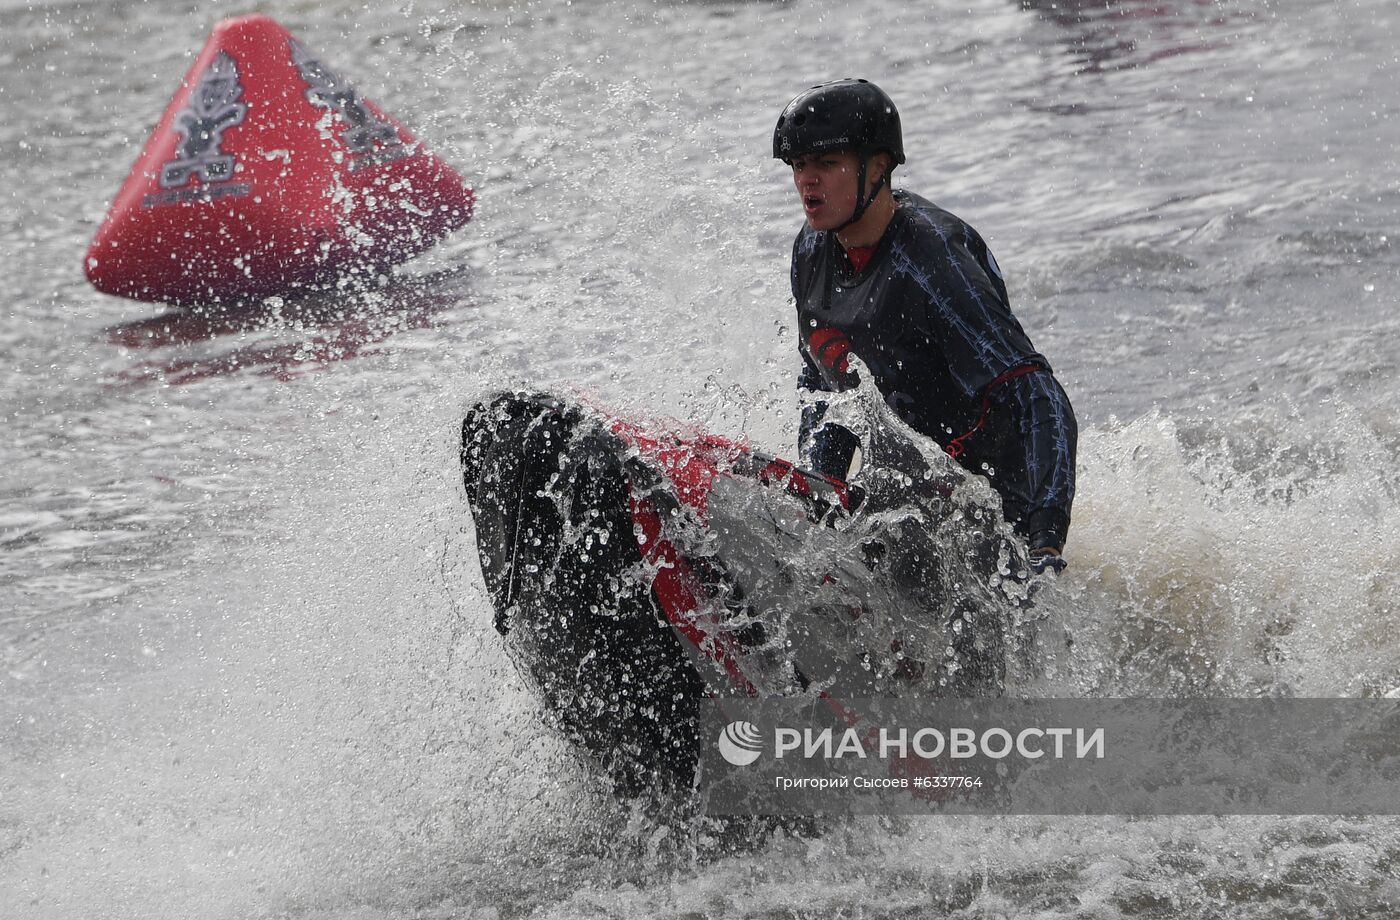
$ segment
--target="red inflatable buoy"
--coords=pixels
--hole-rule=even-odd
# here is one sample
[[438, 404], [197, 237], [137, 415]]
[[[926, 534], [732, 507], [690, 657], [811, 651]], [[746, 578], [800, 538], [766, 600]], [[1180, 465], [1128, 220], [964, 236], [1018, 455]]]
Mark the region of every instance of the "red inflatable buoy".
[[180, 303], [223, 301], [284, 293], [354, 271], [376, 271], [415, 256], [470, 219], [475, 195], [461, 177], [275, 21], [253, 14], [220, 23], [190, 69], [124, 183], [88, 251], [84, 269], [93, 286], [104, 292], [141, 300]]

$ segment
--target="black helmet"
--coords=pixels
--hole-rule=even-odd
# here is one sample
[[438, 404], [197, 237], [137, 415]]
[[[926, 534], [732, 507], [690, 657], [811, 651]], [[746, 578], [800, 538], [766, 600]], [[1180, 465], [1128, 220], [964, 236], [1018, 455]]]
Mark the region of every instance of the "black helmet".
[[800, 94], [787, 105], [778, 119], [773, 138], [773, 157], [789, 163], [796, 156], [830, 150], [852, 150], [864, 158], [880, 152], [890, 152], [898, 165], [905, 163], [900, 116], [891, 98], [876, 85], [863, 79], [846, 79], [813, 86]]

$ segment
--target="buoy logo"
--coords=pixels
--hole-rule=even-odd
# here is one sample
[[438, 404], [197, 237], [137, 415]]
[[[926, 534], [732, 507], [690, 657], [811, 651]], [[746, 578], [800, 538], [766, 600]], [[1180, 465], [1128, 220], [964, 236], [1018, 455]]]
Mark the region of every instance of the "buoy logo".
[[305, 46], [294, 39], [289, 39], [292, 59], [308, 87], [304, 96], [312, 105], [332, 111], [346, 124], [341, 138], [352, 154], [349, 167], [352, 171], [371, 165], [380, 165], [410, 155], [395, 128], [373, 112], [355, 88], [340, 74], [330, 68]]
[[734, 766], [747, 766], [757, 760], [762, 752], [760, 729], [748, 721], [733, 721], [720, 734], [718, 745], [721, 754], [727, 762]]
[[175, 158], [162, 166], [159, 183], [162, 188], [171, 189], [183, 186], [195, 175], [204, 183], [217, 183], [233, 178], [236, 158], [223, 152], [222, 145], [224, 132], [243, 123], [249, 106], [239, 99], [244, 93], [236, 60], [226, 52], [220, 51], [200, 76], [198, 85], [190, 95], [187, 106], [175, 118], [174, 127], [180, 136]]

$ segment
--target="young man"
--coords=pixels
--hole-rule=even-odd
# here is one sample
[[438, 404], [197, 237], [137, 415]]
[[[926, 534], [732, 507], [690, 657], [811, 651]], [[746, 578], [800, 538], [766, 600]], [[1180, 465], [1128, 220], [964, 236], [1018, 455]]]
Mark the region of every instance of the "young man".
[[[939, 443], [967, 470], [987, 477], [1001, 496], [1005, 517], [1026, 540], [1037, 568], [1060, 567], [1073, 501], [1077, 426], [1068, 398], [1010, 310], [1001, 272], [983, 240], [972, 227], [921, 197], [889, 186], [892, 169], [905, 162], [899, 114], [888, 95], [865, 80], [843, 80], [814, 86], [796, 97], [778, 117], [772, 155], [790, 165], [807, 222], [794, 244], [791, 275], [805, 365], [798, 386], [809, 390], [835, 392], [854, 386], [846, 355], [858, 355], [893, 410], [911, 427]], [[848, 430], [822, 422], [824, 403], [804, 409], [800, 437], [803, 453], [817, 470], [844, 479], [857, 442]]]

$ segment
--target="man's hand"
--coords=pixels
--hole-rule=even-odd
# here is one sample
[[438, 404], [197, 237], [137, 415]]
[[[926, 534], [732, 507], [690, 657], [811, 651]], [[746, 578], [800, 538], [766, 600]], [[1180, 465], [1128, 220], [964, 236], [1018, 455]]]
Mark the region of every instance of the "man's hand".
[[1063, 544], [1063, 528], [1058, 531], [1054, 529], [1037, 529], [1030, 533], [1027, 543], [1030, 548], [1030, 563], [1035, 574], [1043, 574], [1049, 569], [1053, 569], [1056, 573], [1063, 571], [1067, 564], [1061, 556], [1061, 548]]
[[1061, 556], [1058, 548], [1046, 546], [1032, 550], [1030, 554], [1030, 563], [1033, 570], [1036, 574], [1044, 574], [1047, 570], [1052, 569], [1058, 574], [1067, 567], [1067, 563]]

